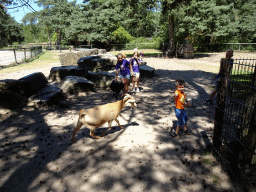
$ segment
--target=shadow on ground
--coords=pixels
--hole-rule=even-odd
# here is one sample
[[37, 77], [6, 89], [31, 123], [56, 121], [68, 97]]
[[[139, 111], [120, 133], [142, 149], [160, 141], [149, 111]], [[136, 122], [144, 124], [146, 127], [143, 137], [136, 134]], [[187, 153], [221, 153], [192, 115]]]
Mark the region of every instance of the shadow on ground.
[[[211, 139], [213, 124], [214, 106], [204, 104], [204, 99], [208, 95], [207, 90], [212, 81], [212, 76], [201, 71], [184, 71], [156, 70], [156, 77], [149, 79], [142, 79], [141, 84], [144, 91], [135, 95], [139, 107], [135, 110], [126, 107], [119, 118], [124, 126], [122, 130], [116, 125], [104, 138], [97, 140], [90, 137], [88, 129], [84, 127], [76, 135], [77, 144], [71, 145], [71, 134], [78, 117], [78, 110], [114, 101], [109, 90], [98, 90], [87, 95], [68, 97], [69, 107], [65, 109], [59, 108], [51, 108], [39, 109], [32, 107], [26, 107], [14, 110], [12, 115], [1, 122], [0, 146], [1, 154], [0, 158], [1, 164], [0, 191], [30, 191], [49, 191], [53, 192], [66, 191], [189, 191], [233, 191], [232, 185], [217, 163], [208, 164], [204, 162], [204, 149], [211, 144]], [[187, 109], [189, 120], [189, 128], [193, 134], [175, 138], [169, 136], [169, 131], [175, 128], [174, 102], [171, 97], [175, 90], [174, 80], [181, 77], [186, 81], [186, 91], [188, 96], [192, 97], [195, 107]], [[95, 133], [100, 134], [107, 127], [107, 123]]]

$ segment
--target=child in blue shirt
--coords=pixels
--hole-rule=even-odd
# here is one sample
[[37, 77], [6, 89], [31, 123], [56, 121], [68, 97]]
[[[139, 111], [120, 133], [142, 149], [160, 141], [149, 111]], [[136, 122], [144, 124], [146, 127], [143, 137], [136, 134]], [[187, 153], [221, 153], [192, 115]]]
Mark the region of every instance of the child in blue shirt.
[[116, 65], [116, 71], [115, 80], [117, 80], [118, 73], [120, 72], [120, 77], [124, 85], [124, 94], [123, 96], [128, 93], [128, 86], [130, 78], [130, 70], [132, 70], [132, 68], [130, 64], [125, 58], [125, 56], [120, 53], [117, 56], [118, 61]]
[[139, 66], [141, 63], [141, 61], [138, 56], [138, 52], [134, 52], [133, 57], [130, 59], [129, 63], [131, 64], [132, 68], [132, 73], [131, 73], [133, 84], [133, 92], [135, 92], [135, 84], [137, 81], [137, 92], [140, 92], [139, 87], [139, 81], [140, 75]]

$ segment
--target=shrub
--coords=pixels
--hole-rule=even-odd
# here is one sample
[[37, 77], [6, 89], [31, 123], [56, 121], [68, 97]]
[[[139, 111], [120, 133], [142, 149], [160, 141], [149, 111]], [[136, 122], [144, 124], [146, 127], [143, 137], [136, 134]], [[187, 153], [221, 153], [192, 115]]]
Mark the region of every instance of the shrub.
[[126, 28], [120, 27], [119, 28], [112, 32], [112, 38], [115, 43], [120, 44], [124, 44], [129, 42], [130, 40], [131, 42], [132, 37], [129, 33], [129, 32], [124, 29]]

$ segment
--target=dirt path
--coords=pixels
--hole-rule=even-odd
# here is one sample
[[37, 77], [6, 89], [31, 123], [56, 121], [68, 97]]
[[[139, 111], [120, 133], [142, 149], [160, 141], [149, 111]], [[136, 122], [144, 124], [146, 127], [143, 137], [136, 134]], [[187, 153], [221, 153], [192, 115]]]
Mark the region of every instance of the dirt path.
[[[211, 141], [213, 125], [214, 105], [205, 105], [204, 100], [212, 90], [210, 88], [213, 82], [213, 75], [183, 64], [176, 59], [165, 59], [145, 58], [149, 65], [155, 68], [156, 76], [151, 79], [141, 79], [141, 86], [142, 92], [135, 95], [138, 106], [136, 109], [127, 108], [123, 110], [119, 118], [120, 122], [125, 127], [122, 131], [115, 123], [113, 129], [103, 138], [99, 140], [92, 139], [87, 128], [82, 128], [76, 137], [77, 143], [70, 145], [72, 130], [76, 123], [78, 110], [114, 101], [109, 89], [99, 90], [88, 94], [82, 93], [77, 96], [67, 98], [69, 105], [67, 109], [57, 108], [38, 109], [33, 107], [27, 107], [13, 111], [1, 110], [2, 115], [0, 137], [0, 173], [0, 191], [17, 191], [42, 192], [49, 191], [60, 192], [69, 191], [73, 192], [86, 191], [150, 191], [155, 192], [180, 191], [235, 191], [227, 176], [222, 170], [219, 164], [209, 155], [205, 154], [205, 148]], [[182, 77], [186, 82], [186, 93], [188, 97], [192, 97], [195, 107], [187, 109], [189, 120], [189, 128], [193, 134], [174, 138], [169, 136], [169, 132], [176, 126], [176, 118], [174, 112], [174, 101], [170, 96], [174, 91], [174, 80]], [[96, 134], [100, 134], [108, 125], [104, 125]]]

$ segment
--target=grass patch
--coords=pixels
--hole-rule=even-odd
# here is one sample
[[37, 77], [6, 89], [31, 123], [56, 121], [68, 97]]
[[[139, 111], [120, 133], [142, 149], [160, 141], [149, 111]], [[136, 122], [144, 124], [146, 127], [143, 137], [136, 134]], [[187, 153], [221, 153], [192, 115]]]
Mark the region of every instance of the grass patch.
[[197, 70], [206, 72], [214, 74], [218, 74], [219, 70], [220, 67], [218, 66], [204, 64], [198, 63], [193, 63], [192, 59], [191, 62], [187, 63], [189, 62], [185, 62], [181, 64], [184, 65], [192, 67], [195, 69], [197, 69]]
[[218, 184], [220, 184], [220, 177], [217, 175], [213, 174], [212, 176], [213, 180], [213, 183]]
[[207, 165], [211, 165], [212, 163], [213, 162], [209, 159], [205, 158], [203, 158], [203, 162], [207, 164]]
[[25, 70], [33, 69], [38, 68], [42, 68], [47, 66], [53, 63], [60, 63], [60, 60], [58, 59], [58, 55], [61, 53], [57, 52], [50, 51], [48, 52], [43, 52], [45, 53], [37, 57], [36, 56], [34, 60], [33, 58], [33, 61], [26, 63], [18, 64], [12, 64], [14, 65], [7, 68], [3, 68], [5, 69], [0, 70], [0, 75], [3, 74], [20, 71]]
[[209, 165], [213, 164], [212, 153], [212, 151], [211, 146], [207, 146], [204, 150], [204, 152], [203, 159], [202, 159], [204, 163], [208, 164]]

